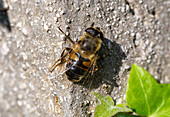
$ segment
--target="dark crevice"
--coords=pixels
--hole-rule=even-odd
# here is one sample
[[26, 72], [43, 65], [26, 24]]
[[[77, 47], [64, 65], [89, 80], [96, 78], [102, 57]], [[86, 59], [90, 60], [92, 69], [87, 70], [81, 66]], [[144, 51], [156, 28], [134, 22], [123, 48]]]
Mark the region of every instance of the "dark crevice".
[[9, 7], [5, 8], [2, 0], [0, 0], [0, 25], [2, 25], [2, 26], [7, 28], [10, 33], [11, 31], [11, 27], [8, 15], [8, 12], [6, 12], [10, 9], [8, 8]]
[[136, 35], [134, 35], [133, 44], [136, 49], [136, 44], [135, 43], [136, 39]]
[[132, 13], [132, 15], [135, 15], [134, 10], [130, 8], [130, 13]]
[[148, 13], [153, 15], [154, 17], [156, 13], [155, 14], [155, 9], [154, 8], [149, 10], [148, 9]]
[[129, 4], [129, 12], [133, 15], [135, 15], [134, 9], [131, 8], [130, 3], [126, 0], [125, 1], [125, 2], [128, 6]]

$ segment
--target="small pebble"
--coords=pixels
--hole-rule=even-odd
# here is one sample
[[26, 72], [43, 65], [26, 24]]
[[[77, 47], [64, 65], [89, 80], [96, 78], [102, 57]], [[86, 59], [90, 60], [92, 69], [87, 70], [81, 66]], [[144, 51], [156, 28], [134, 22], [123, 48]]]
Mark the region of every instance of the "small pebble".
[[47, 24], [45, 22], [44, 24], [44, 28], [47, 32], [49, 29], [49, 28]]

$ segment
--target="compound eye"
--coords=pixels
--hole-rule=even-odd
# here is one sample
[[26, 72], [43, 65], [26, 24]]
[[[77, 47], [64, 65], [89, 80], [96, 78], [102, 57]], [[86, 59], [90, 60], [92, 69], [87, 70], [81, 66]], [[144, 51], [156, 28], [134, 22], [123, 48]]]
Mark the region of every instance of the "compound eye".
[[84, 31], [94, 36], [96, 36], [96, 32], [93, 28], [89, 28]]
[[97, 36], [102, 39], [103, 38], [103, 34], [100, 32]]
[[84, 31], [90, 34], [95, 37], [96, 36], [97, 36], [102, 39], [103, 37], [103, 36], [102, 32], [100, 32], [96, 30], [93, 28], [89, 28]]

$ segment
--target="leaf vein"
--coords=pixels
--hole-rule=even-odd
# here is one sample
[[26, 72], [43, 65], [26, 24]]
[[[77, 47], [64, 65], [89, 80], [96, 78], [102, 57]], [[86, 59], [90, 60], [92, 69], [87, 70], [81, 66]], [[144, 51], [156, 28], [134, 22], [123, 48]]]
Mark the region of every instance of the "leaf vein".
[[142, 87], [142, 89], [144, 93], [145, 98], [148, 108], [149, 114], [150, 116], [150, 109], [147, 97], [146, 93], [144, 89], [144, 87], [142, 83], [142, 79], [141, 81], [140, 76], [137, 69], [136, 71], [138, 76], [138, 78]]
[[159, 108], [156, 108], [158, 109], [154, 112], [156, 113], [161, 109], [164, 104], [164, 100], [163, 100]]
[[107, 112], [113, 109], [113, 108], [110, 107], [110, 108], [105, 111], [104, 113], [99, 116], [102, 117], [103, 117], [104, 114], [105, 116]]

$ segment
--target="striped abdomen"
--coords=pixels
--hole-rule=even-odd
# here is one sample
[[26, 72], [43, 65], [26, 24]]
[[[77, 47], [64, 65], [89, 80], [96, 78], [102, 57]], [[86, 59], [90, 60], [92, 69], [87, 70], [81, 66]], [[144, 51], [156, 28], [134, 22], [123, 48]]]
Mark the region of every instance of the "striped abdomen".
[[91, 66], [91, 61], [88, 59], [83, 58], [79, 53], [72, 51], [69, 58], [68, 62], [66, 66], [68, 70], [66, 71], [66, 75], [67, 75], [69, 80], [73, 82], [79, 82], [88, 72]]

